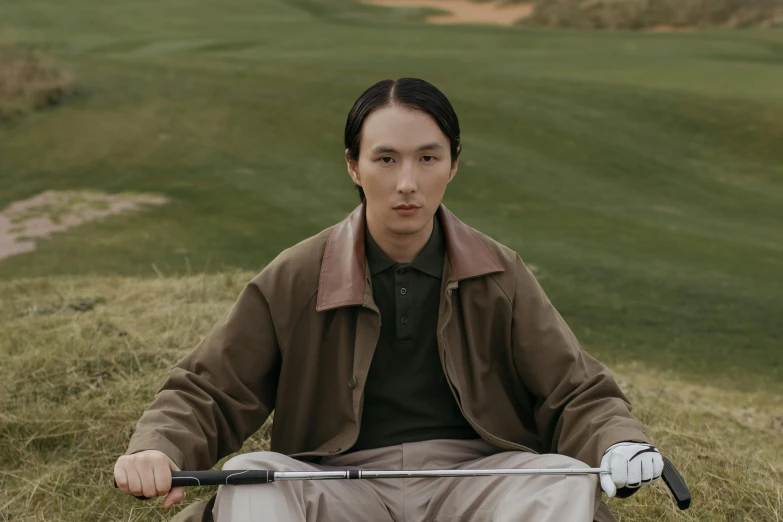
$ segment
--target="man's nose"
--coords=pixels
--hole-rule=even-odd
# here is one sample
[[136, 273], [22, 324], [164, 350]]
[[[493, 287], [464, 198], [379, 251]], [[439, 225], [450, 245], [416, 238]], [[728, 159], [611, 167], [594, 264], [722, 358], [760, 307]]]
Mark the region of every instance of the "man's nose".
[[416, 191], [416, 174], [413, 166], [406, 162], [400, 170], [397, 186], [398, 193], [408, 193]]

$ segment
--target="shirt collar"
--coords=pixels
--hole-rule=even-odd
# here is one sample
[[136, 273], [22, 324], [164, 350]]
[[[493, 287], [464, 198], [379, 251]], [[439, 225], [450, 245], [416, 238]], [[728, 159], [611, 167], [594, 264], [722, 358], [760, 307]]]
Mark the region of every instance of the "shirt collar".
[[436, 278], [441, 278], [443, 269], [444, 258], [446, 253], [445, 242], [441, 228], [439, 217], [435, 214], [433, 221], [433, 228], [432, 233], [427, 243], [410, 265], [414, 269], [423, 272]]
[[365, 226], [365, 237], [366, 257], [371, 275], [374, 276], [383, 271], [396, 264], [396, 262], [387, 255], [374, 240], [369, 231], [369, 228]]
[[[436, 213], [433, 220], [433, 228], [430, 238], [414, 260], [410, 263], [410, 267], [436, 278], [442, 277], [444, 259], [446, 252], [446, 246], [439, 217]], [[393, 266], [398, 264], [382, 250], [369, 233], [369, 229], [365, 225], [365, 236], [366, 256], [371, 275], [375, 275]]]

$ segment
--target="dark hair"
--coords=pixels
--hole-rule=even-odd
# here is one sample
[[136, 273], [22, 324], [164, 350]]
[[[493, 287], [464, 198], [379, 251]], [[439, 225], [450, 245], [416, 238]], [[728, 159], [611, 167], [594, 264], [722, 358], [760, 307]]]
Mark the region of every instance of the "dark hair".
[[[395, 81], [390, 79], [381, 81], [364, 91], [356, 101], [350, 111], [346, 122], [344, 142], [349, 161], [358, 161], [362, 128], [365, 120], [374, 111], [385, 107], [397, 105], [424, 112], [432, 116], [443, 133], [449, 138], [452, 164], [457, 160], [461, 151], [459, 122], [456, 113], [446, 96], [438, 89], [427, 81], [416, 78], [401, 78]], [[366, 201], [362, 187], [356, 185], [361, 201]]]

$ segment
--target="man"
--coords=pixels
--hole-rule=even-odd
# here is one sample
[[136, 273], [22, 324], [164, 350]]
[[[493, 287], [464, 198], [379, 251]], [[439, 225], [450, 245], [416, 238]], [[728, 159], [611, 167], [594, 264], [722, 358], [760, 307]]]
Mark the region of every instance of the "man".
[[[626, 496], [661, 476], [662, 461], [607, 369], [584, 352], [517, 253], [462, 223], [441, 204], [447, 185], [455, 178], [461, 148], [459, 123], [450, 103], [438, 89], [423, 80], [407, 78], [380, 82], [361, 94], [347, 118], [345, 138], [347, 169], [363, 202], [346, 220], [283, 252], [244, 288], [235, 303], [196, 348], [175, 367], [138, 425], [126, 454], [116, 461], [115, 478], [123, 492], [147, 496], [166, 495], [166, 509], [183, 499], [182, 488], [170, 489], [171, 469], [210, 469], [219, 459], [234, 452], [275, 411], [270, 452], [244, 454], [230, 459], [223, 469], [326, 470], [335, 468], [406, 469], [564, 468], [610, 467], [613, 473], [600, 477], [601, 488], [610, 496]], [[372, 521], [567, 521], [614, 520], [601, 500], [596, 475], [288, 482], [254, 486], [222, 486], [210, 502], [192, 505], [177, 516], [179, 520]]]

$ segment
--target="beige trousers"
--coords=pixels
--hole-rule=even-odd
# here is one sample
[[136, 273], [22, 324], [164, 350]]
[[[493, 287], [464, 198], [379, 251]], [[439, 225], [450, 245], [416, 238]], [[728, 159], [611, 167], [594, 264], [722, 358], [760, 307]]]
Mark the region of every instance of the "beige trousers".
[[[285, 481], [255, 486], [220, 486], [213, 511], [215, 522], [466, 522], [591, 522], [600, 500], [597, 475], [539, 475], [447, 478]], [[323, 459], [318, 465], [296, 460], [278, 453], [260, 452], [243, 454], [228, 460], [222, 469], [270, 469], [276, 471], [326, 471], [335, 469], [410, 470], [433, 469], [570, 468], [588, 467], [577, 460], [554, 454], [539, 455], [523, 452], [504, 452], [479, 439], [470, 441], [452, 440], [434, 440], [361, 451]]]

